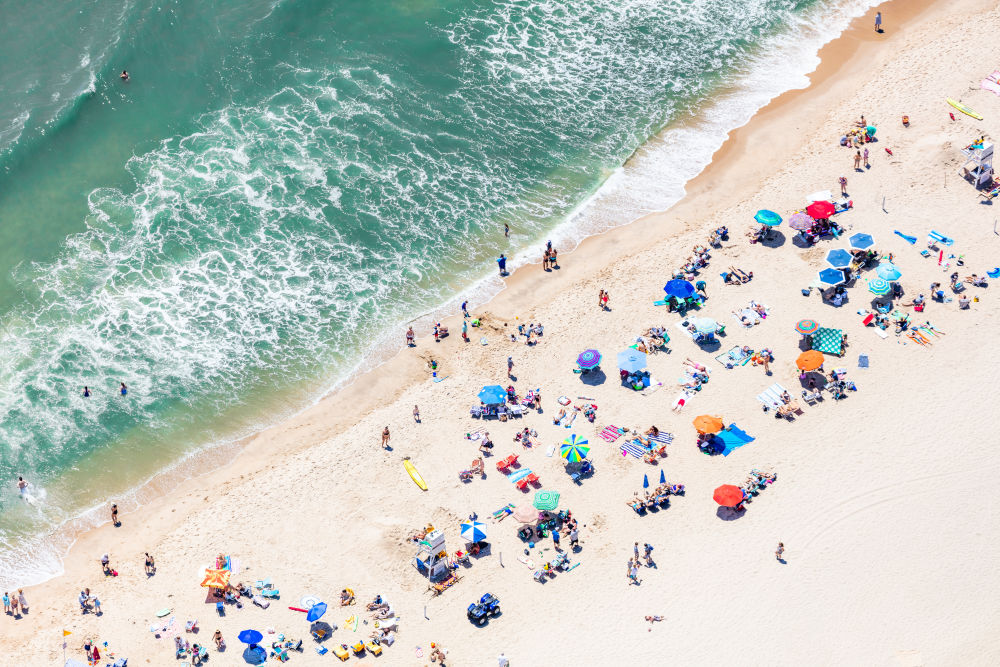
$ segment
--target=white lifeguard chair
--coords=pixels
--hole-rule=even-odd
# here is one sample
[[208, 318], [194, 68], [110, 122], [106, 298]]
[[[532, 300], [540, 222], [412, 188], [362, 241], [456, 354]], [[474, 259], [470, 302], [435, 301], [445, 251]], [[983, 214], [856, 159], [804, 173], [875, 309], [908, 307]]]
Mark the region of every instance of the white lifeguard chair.
[[976, 143], [965, 148], [961, 151], [967, 159], [958, 172], [962, 177], [969, 181], [978, 189], [989, 187], [993, 181], [993, 167], [994, 145], [990, 142], [984, 141], [980, 144]]
[[432, 581], [449, 575], [448, 558], [444, 534], [439, 530], [435, 529], [427, 533], [424, 539], [418, 542], [419, 550], [414, 559], [414, 566]]

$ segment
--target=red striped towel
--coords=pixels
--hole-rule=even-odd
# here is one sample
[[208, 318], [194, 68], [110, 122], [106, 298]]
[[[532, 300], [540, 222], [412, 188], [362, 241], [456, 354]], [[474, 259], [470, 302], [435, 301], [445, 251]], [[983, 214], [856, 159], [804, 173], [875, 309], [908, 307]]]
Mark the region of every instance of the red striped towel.
[[621, 433], [617, 427], [613, 425], [609, 425], [604, 428], [600, 434], [601, 438], [608, 442], [614, 442], [619, 436], [620, 438]]

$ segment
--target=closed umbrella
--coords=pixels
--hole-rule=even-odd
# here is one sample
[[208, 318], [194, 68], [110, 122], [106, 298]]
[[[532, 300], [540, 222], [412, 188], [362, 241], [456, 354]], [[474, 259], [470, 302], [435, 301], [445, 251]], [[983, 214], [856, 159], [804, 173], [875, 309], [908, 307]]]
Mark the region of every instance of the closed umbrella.
[[726, 484], [719, 487], [713, 492], [713, 499], [720, 505], [726, 507], [733, 507], [737, 505], [744, 499], [745, 495], [742, 489], [738, 486]]
[[847, 281], [842, 270], [831, 268], [821, 270], [817, 275], [819, 280], [822, 285], [829, 287], [837, 286], [845, 283]]
[[795, 327], [795, 330], [802, 335], [810, 335], [816, 332], [821, 327], [815, 320], [805, 319], [798, 322]]
[[841, 269], [849, 267], [854, 259], [852, 254], [848, 251], [844, 249], [832, 249], [827, 254], [825, 260], [830, 266], [837, 269]]
[[807, 207], [806, 212], [807, 214], [815, 219], [823, 219], [830, 218], [835, 212], [834, 205], [828, 201], [815, 201]]
[[815, 220], [806, 213], [799, 212], [792, 215], [788, 221], [788, 226], [793, 229], [798, 231], [802, 231], [810, 229], [815, 224]]
[[595, 368], [600, 364], [602, 357], [600, 353], [595, 349], [588, 349], [580, 354], [577, 359], [577, 364], [580, 368], [588, 370]]
[[818, 369], [823, 366], [825, 359], [822, 353], [816, 350], [811, 350], [801, 353], [796, 361], [796, 367], [803, 371], [813, 371]]
[[669, 297], [675, 297], [683, 299], [693, 296], [695, 292], [695, 287], [688, 281], [679, 279], [675, 279], [667, 282], [664, 288], [665, 293]]
[[868, 281], [868, 285], [869, 291], [878, 296], [884, 296], [892, 291], [892, 285], [887, 281], [880, 278], [875, 278]]
[[479, 400], [485, 404], [501, 404], [506, 402], [507, 393], [505, 389], [499, 385], [493, 385], [489, 386], [484, 386], [478, 395]]
[[649, 483], [647, 474], [644, 474], [643, 487], [644, 489], [649, 487]]
[[896, 265], [891, 262], [885, 261], [887, 262], [881, 262], [876, 268], [876, 273], [878, 277], [888, 281], [896, 281], [901, 277], [901, 273]]
[[716, 321], [710, 318], [698, 318], [693, 322], [696, 332], [703, 334], [714, 333], [718, 327]]
[[661, 469], [660, 482], [660, 484], [665, 484], [666, 482], [665, 477], [665, 473], [663, 469]]
[[782, 221], [782, 217], [775, 212], [770, 210], [760, 210], [755, 214], [754, 219], [761, 224], [770, 227], [778, 226]]
[[724, 424], [721, 418], [716, 416], [702, 415], [697, 417], [696, 417], [693, 423], [698, 432], [704, 434], [712, 434], [717, 433], [724, 428]]
[[327, 610], [327, 604], [324, 602], [318, 602], [310, 608], [307, 614], [307, 621], [311, 622], [315, 622], [325, 614]]
[[874, 240], [872, 236], [866, 233], [856, 233], [849, 237], [849, 242], [852, 249], [862, 250], [866, 250], [874, 246]]
[[624, 370], [629, 373], [632, 373], [644, 369], [647, 362], [647, 355], [636, 350], [632, 349], [628, 349], [619, 353], [617, 357], [618, 365], [619, 369]]
[[533, 504], [536, 509], [542, 511], [554, 511], [558, 506], [560, 495], [558, 492], [540, 490], [535, 493], [535, 495]]
[[476, 521], [469, 521], [460, 524], [460, 535], [468, 542], [479, 542], [485, 540], [487, 536], [486, 528], [486, 524]]

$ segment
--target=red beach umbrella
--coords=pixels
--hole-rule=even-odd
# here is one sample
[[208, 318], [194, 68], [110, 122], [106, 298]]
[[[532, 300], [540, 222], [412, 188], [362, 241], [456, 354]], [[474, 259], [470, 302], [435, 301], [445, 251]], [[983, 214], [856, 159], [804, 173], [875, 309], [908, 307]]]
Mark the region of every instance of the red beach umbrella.
[[733, 507], [739, 504], [744, 498], [744, 492], [740, 487], [733, 485], [726, 484], [719, 487], [714, 491], [713, 498], [719, 505], [726, 507]]
[[806, 208], [806, 211], [809, 216], [815, 219], [822, 219], [829, 218], [836, 212], [833, 204], [827, 201], [815, 201]]

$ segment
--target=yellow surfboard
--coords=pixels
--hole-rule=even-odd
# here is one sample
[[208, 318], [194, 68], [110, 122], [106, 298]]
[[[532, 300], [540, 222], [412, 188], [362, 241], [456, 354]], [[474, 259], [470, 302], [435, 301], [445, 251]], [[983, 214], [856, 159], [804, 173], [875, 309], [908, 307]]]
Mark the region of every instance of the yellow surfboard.
[[958, 101], [951, 98], [947, 98], [947, 102], [956, 109], [965, 114], [978, 120], [983, 120], [983, 116]]
[[427, 486], [421, 475], [413, 464], [409, 459], [405, 459], [403, 462], [404, 467], [415, 484], [421, 489], [425, 491], [427, 490]]

